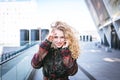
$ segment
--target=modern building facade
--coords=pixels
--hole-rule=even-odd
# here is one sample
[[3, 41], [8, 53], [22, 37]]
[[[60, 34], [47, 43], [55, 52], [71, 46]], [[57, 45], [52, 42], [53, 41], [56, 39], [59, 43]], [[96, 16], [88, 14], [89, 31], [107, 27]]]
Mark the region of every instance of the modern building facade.
[[40, 24], [39, 20], [38, 11], [38, 7], [35, 2], [34, 2], [31, 0], [23, 0], [25, 1], [21, 0], [0, 0], [0, 46], [20, 46], [20, 31], [21, 29], [25, 29], [26, 30], [35, 28], [35, 29], [40, 27], [39, 22]]
[[101, 40], [101, 44], [102, 44], [110, 48], [119, 49], [120, 51], [120, 0], [85, 0], [86, 4], [87, 5], [92, 17], [96, 27], [100, 36]]

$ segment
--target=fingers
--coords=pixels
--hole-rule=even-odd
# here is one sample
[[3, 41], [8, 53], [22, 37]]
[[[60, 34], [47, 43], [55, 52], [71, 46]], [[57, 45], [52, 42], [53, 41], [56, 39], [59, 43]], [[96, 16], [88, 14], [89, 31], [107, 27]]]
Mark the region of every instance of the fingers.
[[56, 32], [52, 31], [48, 34], [47, 41], [48, 39], [51, 43], [53, 41], [55, 33]]
[[64, 46], [63, 44], [63, 48], [68, 47], [69, 46], [69, 42], [70, 41], [66, 40]]

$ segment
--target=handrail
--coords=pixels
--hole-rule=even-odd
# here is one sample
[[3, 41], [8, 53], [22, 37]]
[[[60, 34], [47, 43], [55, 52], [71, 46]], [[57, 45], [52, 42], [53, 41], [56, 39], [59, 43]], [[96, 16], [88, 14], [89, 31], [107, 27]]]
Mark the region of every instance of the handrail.
[[33, 69], [31, 65], [31, 60], [34, 54], [37, 50], [37, 47], [40, 45], [37, 43], [38, 42], [26, 45], [26, 48], [25, 48], [19, 52], [19, 51], [14, 55], [8, 58], [0, 63], [0, 80], [5, 80], [11, 78], [13, 80], [28, 80], [29, 76]]
[[21, 55], [19, 53], [37, 44], [37, 42], [33, 42], [35, 43], [28, 44], [26, 45], [22, 48], [16, 51], [13, 51], [9, 53], [3, 54], [2, 53], [1, 58], [0, 65], [1, 65], [10, 60], [18, 56], [19, 55]]

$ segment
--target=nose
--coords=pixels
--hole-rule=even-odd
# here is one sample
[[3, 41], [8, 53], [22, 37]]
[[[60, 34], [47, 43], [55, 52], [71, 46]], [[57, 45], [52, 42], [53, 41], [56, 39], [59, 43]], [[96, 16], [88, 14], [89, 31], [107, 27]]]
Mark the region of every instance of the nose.
[[61, 42], [61, 40], [62, 39], [58, 38], [58, 42]]

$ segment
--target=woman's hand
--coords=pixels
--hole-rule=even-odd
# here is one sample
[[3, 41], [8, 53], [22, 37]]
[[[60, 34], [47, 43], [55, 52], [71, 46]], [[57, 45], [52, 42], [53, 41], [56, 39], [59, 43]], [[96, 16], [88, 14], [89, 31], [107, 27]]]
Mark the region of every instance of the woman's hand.
[[62, 48], [65, 48], [69, 46], [69, 42], [70, 41], [66, 40]]
[[48, 34], [47, 39], [48, 41], [52, 42], [54, 38], [55, 33], [53, 32], [55, 31], [52, 31]]

